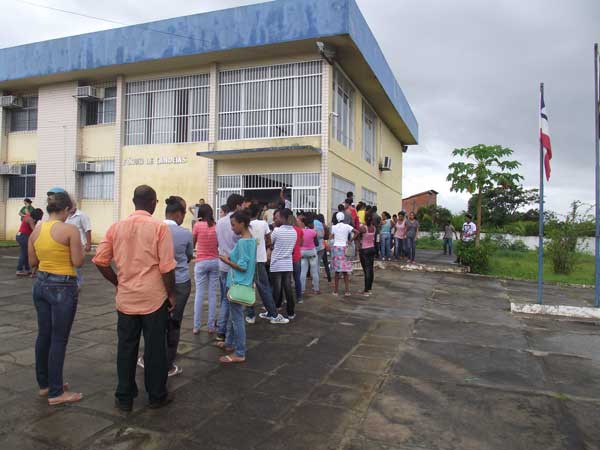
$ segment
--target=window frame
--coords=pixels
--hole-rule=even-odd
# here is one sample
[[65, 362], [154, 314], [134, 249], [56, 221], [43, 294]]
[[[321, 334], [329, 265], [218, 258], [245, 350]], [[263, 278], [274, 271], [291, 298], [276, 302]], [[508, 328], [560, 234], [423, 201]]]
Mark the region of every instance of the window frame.
[[[97, 101], [89, 102], [80, 101], [82, 126], [86, 127], [88, 126], [107, 125], [116, 123], [116, 111], [117, 89], [116, 85], [109, 85], [104, 87], [105, 91], [105, 97]], [[95, 108], [94, 116], [95, 114], [96, 121], [92, 123], [88, 123], [92, 112]], [[114, 95], [107, 97], [106, 94], [108, 90], [114, 90]], [[107, 104], [114, 105], [109, 109], [107, 114]]]
[[351, 150], [354, 150], [355, 140], [355, 103], [354, 98], [357, 91], [349, 80], [338, 67], [335, 67], [333, 77], [333, 134], [336, 140], [341, 144]]
[[[362, 101], [362, 158], [374, 167], [376, 165], [377, 155], [377, 135], [378, 119], [377, 115], [364, 99]], [[367, 133], [369, 126], [368, 121], [371, 120], [371, 133]]]
[[362, 186], [361, 191], [361, 195], [362, 201], [366, 204], [370, 206], [377, 206], [377, 192], [376, 192]]
[[[80, 185], [81, 199], [88, 201], [114, 201], [115, 193], [114, 188], [115, 172], [114, 168], [115, 160], [96, 160], [94, 161], [86, 161], [97, 164], [101, 164], [105, 167], [100, 171], [94, 172], [85, 172], [80, 174]], [[90, 180], [94, 180], [96, 179], [101, 180], [95, 182]], [[90, 191], [93, 192], [90, 196]]]
[[[37, 167], [36, 163], [21, 163], [21, 175], [12, 175], [8, 177], [7, 196], [8, 199], [16, 199], [33, 198], [36, 194], [36, 179]], [[23, 186], [13, 186], [12, 184], [16, 182], [16, 180], [23, 180]], [[22, 192], [15, 193], [13, 192], [18, 189], [22, 189]]]
[[[21, 97], [23, 101], [23, 107], [18, 109], [12, 110], [10, 113], [10, 132], [14, 133], [19, 132], [26, 132], [37, 131], [38, 125], [38, 112], [39, 98], [37, 94], [35, 95], [25, 95]], [[25, 127], [17, 129], [15, 129], [15, 123], [20, 123], [15, 120], [15, 114], [24, 114], [26, 117], [23, 123], [25, 123]], [[29, 102], [34, 102], [34, 105], [30, 105]]]

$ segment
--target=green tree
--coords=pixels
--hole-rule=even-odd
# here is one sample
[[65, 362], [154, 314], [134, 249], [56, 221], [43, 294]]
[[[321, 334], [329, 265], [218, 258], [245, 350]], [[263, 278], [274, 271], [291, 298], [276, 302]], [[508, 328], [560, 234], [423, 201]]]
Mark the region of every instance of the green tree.
[[482, 209], [483, 193], [497, 187], [509, 188], [516, 185], [524, 178], [514, 171], [521, 165], [518, 161], [505, 159], [513, 154], [512, 149], [499, 146], [488, 146], [480, 144], [469, 148], [457, 148], [452, 153], [455, 158], [461, 158], [465, 160], [452, 163], [449, 166], [450, 173], [447, 177], [447, 181], [451, 182], [451, 190], [457, 192], [468, 192], [476, 195], [477, 200], [476, 207], [477, 228], [476, 241], [476, 246], [479, 247], [482, 218]]
[[452, 213], [448, 209], [441, 206], [433, 205], [427, 205], [418, 209], [416, 216], [423, 230], [442, 230], [446, 223], [452, 219]]
[[[518, 211], [521, 208], [539, 202], [539, 198], [538, 189], [526, 189], [521, 185], [515, 185], [506, 187], [494, 187], [483, 192], [482, 197], [482, 221], [487, 224], [500, 228], [509, 223], [518, 220], [522, 220]], [[473, 195], [469, 200], [468, 205], [468, 211], [477, 218], [477, 195]]]

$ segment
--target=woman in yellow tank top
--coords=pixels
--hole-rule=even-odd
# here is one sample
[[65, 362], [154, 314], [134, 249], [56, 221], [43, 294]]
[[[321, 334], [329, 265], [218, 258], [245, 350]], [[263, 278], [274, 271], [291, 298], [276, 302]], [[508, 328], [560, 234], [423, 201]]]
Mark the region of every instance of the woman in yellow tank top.
[[72, 206], [72, 202], [67, 192], [58, 192], [48, 198], [47, 211], [50, 219], [46, 222], [38, 223], [29, 240], [29, 258], [32, 268], [38, 267], [37, 277], [33, 289], [33, 299], [38, 319], [38, 336], [36, 342], [36, 374], [41, 396], [47, 396], [49, 405], [77, 402], [82, 399], [82, 394], [67, 391], [68, 385], [63, 383], [63, 369], [66, 347], [76, 311], [78, 298], [77, 281], [75, 268], [83, 265], [84, 255], [79, 233], [76, 226], [64, 223]]

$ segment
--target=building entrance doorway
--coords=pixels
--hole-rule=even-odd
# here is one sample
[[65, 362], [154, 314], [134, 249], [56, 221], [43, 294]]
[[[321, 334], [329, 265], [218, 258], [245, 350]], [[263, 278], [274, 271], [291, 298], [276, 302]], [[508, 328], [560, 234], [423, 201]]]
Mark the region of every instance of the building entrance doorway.
[[272, 203], [278, 204], [280, 201], [280, 189], [266, 189], [262, 190], [254, 189], [245, 189], [242, 195], [246, 196], [250, 198], [254, 201], [262, 205], [268, 205]]

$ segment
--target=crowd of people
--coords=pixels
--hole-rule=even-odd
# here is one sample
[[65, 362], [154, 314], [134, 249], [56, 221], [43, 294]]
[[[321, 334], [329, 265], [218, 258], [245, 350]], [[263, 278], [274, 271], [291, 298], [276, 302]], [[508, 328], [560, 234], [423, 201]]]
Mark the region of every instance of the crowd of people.
[[[393, 216], [385, 211], [380, 216], [376, 207], [359, 202], [355, 207], [351, 191], [328, 223], [322, 214], [310, 211], [293, 213], [282, 189], [279, 204], [263, 205], [233, 193], [220, 208], [218, 221], [212, 207], [202, 200], [189, 209], [184, 198], [173, 195], [165, 200], [164, 221], [152, 218], [159, 202], [154, 188], [144, 185], [136, 188], [133, 195], [134, 213], [112, 225], [97, 248], [92, 261], [106, 280], [115, 286], [117, 317], [117, 367], [118, 383], [115, 395], [115, 406], [129, 412], [139, 391], [135, 380], [136, 366], [143, 368], [150, 408], [160, 408], [171, 401], [167, 388], [167, 378], [182, 373], [183, 369], [175, 363], [185, 309], [192, 290], [189, 265], [194, 259], [193, 335], [205, 331], [214, 338], [214, 345], [225, 352], [218, 360], [223, 364], [243, 363], [246, 359], [246, 325], [256, 322], [255, 291], [259, 296], [264, 310], [257, 317], [275, 325], [285, 325], [297, 319], [297, 308], [308, 296], [321, 294], [321, 266], [334, 296], [339, 296], [339, 282], [343, 280], [343, 296], [350, 296], [350, 275], [355, 261], [360, 261], [364, 275], [364, 287], [358, 294], [369, 298], [373, 289], [375, 259], [389, 260], [395, 258], [414, 262], [419, 225], [413, 213], [401, 212]], [[42, 211], [34, 208], [23, 210], [19, 243], [21, 247], [19, 270], [26, 273], [37, 271], [33, 291], [39, 330], [36, 346], [36, 374], [41, 396], [47, 397], [50, 405], [77, 402], [83, 397], [64, 383], [62, 371], [69, 334], [75, 317], [82, 280], [81, 272], [85, 252], [91, 249], [91, 224], [63, 189], [57, 188], [48, 192], [47, 221], [42, 221]], [[193, 214], [192, 231], [182, 225], [188, 212]], [[140, 355], [140, 338], [144, 335], [144, 351]], [[203, 318], [205, 298], [208, 305], [208, 316]]]

